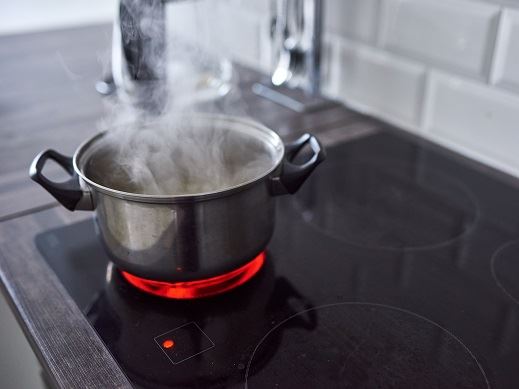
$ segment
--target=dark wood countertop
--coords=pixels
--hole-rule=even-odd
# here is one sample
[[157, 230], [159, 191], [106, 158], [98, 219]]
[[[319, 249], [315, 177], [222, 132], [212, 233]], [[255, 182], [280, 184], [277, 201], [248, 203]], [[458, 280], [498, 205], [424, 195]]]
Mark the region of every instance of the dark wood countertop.
[[98, 26], [59, 31], [26, 34], [0, 37], [0, 221], [32, 210], [52, 206], [55, 202], [51, 196], [30, 183], [27, 172], [32, 158], [44, 148], [54, 148], [72, 154], [79, 141], [97, 132], [95, 124], [102, 112], [102, 101], [94, 88], [94, 83], [103, 71], [102, 58], [107, 58], [111, 38], [109, 26]]
[[35, 246], [34, 237], [40, 232], [53, 227], [80, 220], [90, 216], [86, 213], [72, 213], [56, 208], [13, 219], [0, 223], [0, 276], [4, 289], [18, 320], [39, 360], [56, 387], [63, 388], [127, 388], [132, 387], [109, 352], [65, 290], [56, 276], [44, 261]]
[[[1, 37], [0, 42], [0, 150], [0, 276], [4, 290], [32, 346], [57, 387], [70, 388], [93, 388], [130, 387], [129, 382], [95, 332], [42, 258], [35, 246], [34, 237], [42, 231], [90, 217], [90, 213], [77, 212], [72, 213], [58, 207], [54, 199], [28, 178], [28, 167], [33, 157], [44, 148], [54, 148], [62, 152], [71, 154], [79, 143], [96, 132], [96, 124], [103, 112], [102, 98], [95, 92], [94, 85], [103, 72], [102, 60], [109, 57], [110, 26], [97, 26], [49, 32]], [[308, 129], [319, 134], [324, 144], [330, 144], [377, 127], [379, 123], [333, 103], [324, 110], [306, 114], [299, 114], [253, 95], [249, 87], [260, 77], [257, 73], [240, 68], [240, 82], [243, 100], [248, 107], [248, 114], [288, 137]]]

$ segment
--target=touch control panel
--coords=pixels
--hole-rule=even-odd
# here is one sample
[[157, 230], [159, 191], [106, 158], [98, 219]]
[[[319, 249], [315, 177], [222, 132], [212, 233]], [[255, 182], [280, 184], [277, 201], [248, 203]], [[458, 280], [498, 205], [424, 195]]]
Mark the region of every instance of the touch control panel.
[[190, 322], [160, 335], [154, 338], [155, 342], [173, 364], [178, 364], [215, 347], [214, 343], [200, 327], [194, 322]]

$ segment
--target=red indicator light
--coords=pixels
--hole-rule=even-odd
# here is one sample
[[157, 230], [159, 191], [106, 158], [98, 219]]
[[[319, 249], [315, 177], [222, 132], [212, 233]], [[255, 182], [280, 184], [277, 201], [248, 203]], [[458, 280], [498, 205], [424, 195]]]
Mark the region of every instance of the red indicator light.
[[263, 265], [266, 257], [265, 252], [261, 252], [258, 256], [243, 266], [228, 273], [221, 275], [201, 280], [189, 281], [172, 283], [161, 281], [150, 280], [138, 277], [126, 272], [120, 271], [127, 281], [134, 286], [148, 293], [158, 296], [175, 299], [193, 299], [215, 295], [228, 291], [243, 284], [253, 277], [260, 269]]
[[165, 340], [162, 344], [162, 345], [165, 349], [169, 349], [174, 347], [175, 343], [173, 340], [169, 339]]

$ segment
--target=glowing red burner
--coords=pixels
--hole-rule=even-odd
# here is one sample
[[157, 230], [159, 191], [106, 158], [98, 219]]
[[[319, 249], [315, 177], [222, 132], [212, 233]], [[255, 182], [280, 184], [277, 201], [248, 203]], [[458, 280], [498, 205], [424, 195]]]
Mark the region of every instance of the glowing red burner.
[[265, 253], [263, 252], [244, 266], [225, 274], [201, 280], [171, 283], [167, 282], [144, 279], [123, 271], [121, 272], [126, 280], [134, 286], [148, 293], [163, 297], [175, 299], [192, 299], [211, 296], [228, 291], [243, 284], [255, 275], [263, 265], [265, 260]]

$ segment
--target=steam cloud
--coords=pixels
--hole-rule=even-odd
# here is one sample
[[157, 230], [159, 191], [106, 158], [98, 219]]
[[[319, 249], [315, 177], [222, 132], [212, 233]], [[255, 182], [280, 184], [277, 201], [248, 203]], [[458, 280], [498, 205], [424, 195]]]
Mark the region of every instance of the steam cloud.
[[[119, 93], [117, 98], [109, 100], [109, 113], [100, 124], [100, 129], [108, 132], [98, 143], [85, 168], [86, 175], [100, 184], [111, 188], [128, 192], [153, 195], [180, 195], [212, 192], [235, 186], [257, 177], [271, 168], [273, 163], [273, 151], [260, 141], [230, 128], [222, 127], [221, 121], [207, 122], [201, 125], [196, 113], [201, 112], [245, 116], [246, 108], [242, 102], [236, 85], [237, 77], [229, 77], [229, 62], [217, 57], [193, 41], [187, 42], [181, 31], [166, 31], [168, 56], [148, 49], [146, 62], [157, 69], [165, 69], [170, 78], [155, 84], [151, 83], [138, 98], [147, 102], [145, 107]], [[146, 34], [145, 39], [160, 39], [160, 28], [152, 28], [158, 11], [154, 7], [162, 2], [129, 0], [127, 10], [136, 13], [141, 24], [140, 34]], [[205, 2], [189, 2], [196, 23], [219, 2], [210, 1]], [[208, 43], [208, 36], [198, 36], [193, 40]], [[210, 100], [215, 93], [226, 94], [225, 98]], [[160, 113], [156, 110], [150, 110], [149, 106], [164, 107]], [[162, 87], [167, 84], [166, 102]], [[120, 28], [134, 28], [129, 25]]]

